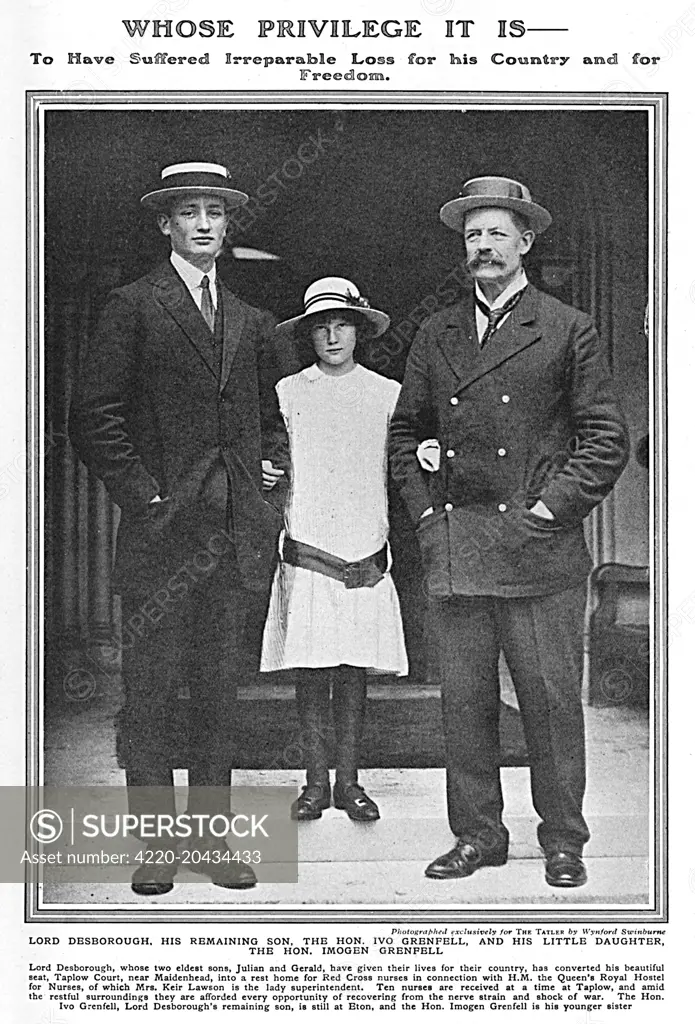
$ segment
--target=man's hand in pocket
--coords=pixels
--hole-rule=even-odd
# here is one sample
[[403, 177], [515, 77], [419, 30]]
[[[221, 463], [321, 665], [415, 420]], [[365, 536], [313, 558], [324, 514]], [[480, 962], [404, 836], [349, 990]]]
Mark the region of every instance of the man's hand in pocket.
[[542, 501], [538, 500], [529, 511], [543, 519], [553, 520], [556, 518], [553, 514]]

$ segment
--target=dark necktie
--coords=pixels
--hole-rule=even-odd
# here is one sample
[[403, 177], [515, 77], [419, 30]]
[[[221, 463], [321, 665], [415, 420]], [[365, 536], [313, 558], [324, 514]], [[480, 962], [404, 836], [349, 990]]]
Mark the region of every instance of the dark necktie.
[[481, 350], [496, 331], [500, 322], [520, 301], [527, 289], [523, 288], [511, 296], [500, 308], [492, 309], [476, 294], [476, 303], [478, 307], [485, 315], [488, 319], [488, 324], [480, 341]]
[[201, 312], [211, 332], [214, 337], [215, 323], [215, 312], [210, 291], [210, 283], [208, 275], [203, 275], [201, 282], [202, 295], [201, 308]]

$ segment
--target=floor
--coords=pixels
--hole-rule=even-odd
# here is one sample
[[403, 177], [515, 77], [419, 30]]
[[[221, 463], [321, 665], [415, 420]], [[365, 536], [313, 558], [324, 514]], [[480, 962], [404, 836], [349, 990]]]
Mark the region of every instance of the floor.
[[[551, 889], [544, 881], [543, 864], [535, 837], [536, 817], [530, 800], [528, 768], [503, 768], [506, 821], [511, 834], [510, 862], [502, 868], [485, 868], [464, 881], [443, 882], [424, 878], [423, 870], [427, 863], [452, 845], [446, 818], [445, 769], [371, 769], [361, 772], [361, 781], [380, 807], [382, 820], [371, 824], [352, 823], [343, 812], [330, 808], [320, 820], [299, 825], [299, 871], [297, 883], [263, 882], [263, 870], [259, 870], [259, 885], [252, 890], [231, 893], [208, 883], [185, 884], [195, 876], [180, 872], [173, 892], [157, 899], [137, 898], [126, 884], [64, 884], [43, 894], [45, 904], [143, 908], [161, 905], [297, 907], [396, 908], [403, 910], [431, 907], [548, 906], [647, 908], [651, 905], [650, 881], [654, 875], [650, 838], [651, 781], [649, 721], [645, 712], [625, 706], [587, 709], [588, 783], [585, 811], [593, 836], [585, 852], [590, 881], [584, 888], [571, 890]], [[113, 754], [112, 715], [118, 699], [111, 692], [65, 706], [48, 736], [44, 765], [46, 785], [121, 785], [123, 777]], [[241, 785], [302, 785], [300, 771], [235, 771], [234, 782]], [[384, 691], [374, 686], [369, 699], [384, 699]], [[253, 690], [241, 695], [253, 700]]]

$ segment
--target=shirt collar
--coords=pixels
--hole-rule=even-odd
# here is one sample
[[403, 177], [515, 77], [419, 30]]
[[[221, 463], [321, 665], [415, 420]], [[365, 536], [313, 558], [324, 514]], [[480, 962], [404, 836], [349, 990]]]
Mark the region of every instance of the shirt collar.
[[[504, 291], [490, 304], [490, 309], [495, 309], [501, 306], [516, 293], [524, 288], [529, 284], [523, 266], [517, 275]], [[488, 302], [479, 286], [476, 280], [475, 285], [476, 296], [488, 306]]]
[[[174, 268], [190, 290], [200, 287], [204, 272], [187, 261], [172, 249], [170, 260]], [[212, 268], [207, 273], [210, 284], [214, 286], [216, 281], [216, 264], [214, 261]]]

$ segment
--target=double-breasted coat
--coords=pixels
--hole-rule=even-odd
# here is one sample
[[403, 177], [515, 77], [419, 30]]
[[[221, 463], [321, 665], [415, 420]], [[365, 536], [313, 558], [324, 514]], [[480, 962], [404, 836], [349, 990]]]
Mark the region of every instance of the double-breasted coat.
[[[499, 775], [499, 654], [503, 651], [515, 686], [528, 747], [534, 805], [539, 815], [538, 839], [547, 854], [559, 849], [580, 854], [590, 834], [582, 812], [585, 783], [584, 729], [581, 696], [581, 639], [586, 578], [591, 564], [581, 525], [588, 514], [612, 489], [628, 458], [627, 432], [613, 389], [603, 347], [589, 317], [528, 285], [520, 301], [482, 350], [477, 337], [474, 296], [428, 319], [415, 338], [392, 424], [391, 450], [394, 476], [404, 494], [419, 537], [430, 607], [430, 628], [439, 669], [447, 762], [447, 806], [452, 833], [470, 843], [481, 844], [501, 864], [507, 857], [509, 835], [502, 819], [503, 801]], [[435, 474], [424, 473], [415, 457], [419, 441], [435, 436], [441, 444], [441, 467]], [[541, 500], [554, 516], [550, 521], [530, 511]]]
[[[426, 589], [431, 596], [478, 595], [517, 597], [549, 594], [571, 588], [586, 578], [591, 564], [582, 529], [583, 520], [611, 490], [629, 458], [626, 426], [613, 390], [605, 353], [590, 317], [529, 285], [523, 298], [482, 351], [478, 340], [473, 296], [427, 319], [411, 347], [401, 393], [392, 419], [390, 445], [392, 474], [403, 494], [420, 541]], [[441, 466], [437, 473], [426, 473], [415, 458], [419, 441], [436, 436], [441, 445]], [[548, 521], [528, 511], [540, 499], [554, 515]], [[429, 506], [435, 512], [420, 519]]]

